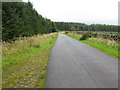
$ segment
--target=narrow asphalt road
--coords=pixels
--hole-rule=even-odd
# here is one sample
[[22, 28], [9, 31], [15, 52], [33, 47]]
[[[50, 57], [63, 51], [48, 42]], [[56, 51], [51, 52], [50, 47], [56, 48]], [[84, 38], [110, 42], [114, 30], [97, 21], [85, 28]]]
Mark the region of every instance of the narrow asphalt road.
[[106, 54], [86, 44], [80, 42], [65, 35], [61, 34], [59, 34], [59, 36], [54, 47], [53, 47], [47, 69], [47, 73], [46, 88], [117, 88], [118, 86], [118, 60], [113, 57]]

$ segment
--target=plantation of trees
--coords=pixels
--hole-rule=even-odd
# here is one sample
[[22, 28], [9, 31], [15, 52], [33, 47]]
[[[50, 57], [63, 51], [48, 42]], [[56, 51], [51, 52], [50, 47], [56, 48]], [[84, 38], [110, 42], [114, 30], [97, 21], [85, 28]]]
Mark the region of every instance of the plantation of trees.
[[15, 40], [17, 36], [18, 37], [22, 37], [26, 36], [26, 37], [38, 34], [44, 34], [54, 32], [56, 31], [54, 24], [55, 23], [50, 20], [45, 18], [44, 19], [41, 15], [40, 16], [37, 12], [33, 7], [32, 3], [30, 2], [27, 3], [23, 2], [3, 2], [2, 5], [2, 40], [4, 41], [8, 41]]
[[107, 25], [103, 24], [105, 25], [99, 24], [93, 24], [89, 25], [82, 23], [78, 23], [64, 22], [55, 22], [57, 29], [65, 31], [69, 31], [67, 30], [72, 31], [103, 31], [114, 32], [118, 32], [118, 26], [120, 29], [120, 26], [114, 25]]

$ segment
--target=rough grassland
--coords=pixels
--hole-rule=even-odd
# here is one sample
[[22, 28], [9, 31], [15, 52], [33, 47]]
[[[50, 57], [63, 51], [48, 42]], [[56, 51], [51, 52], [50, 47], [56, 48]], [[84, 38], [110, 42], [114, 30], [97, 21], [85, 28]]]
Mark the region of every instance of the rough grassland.
[[[4, 48], [9, 46], [11, 45], [11, 51], [12, 53], [5, 53], [4, 51], [3, 61], [2, 63], [3, 67], [3, 77], [2, 88], [44, 88], [44, 86], [46, 78], [46, 69], [50, 53], [51, 49], [53, 46], [56, 40], [58, 35], [56, 34], [52, 34], [52, 35], [40, 36], [34, 36], [34, 38], [32, 37], [33, 42], [31, 43], [30, 39], [25, 41], [28, 46], [26, 49], [26, 47], [23, 49], [20, 48], [20, 50], [14, 51], [12, 52], [12, 48], [13, 49], [16, 47], [12, 47], [14, 45], [12, 44], [8, 44], [10, 45], [4, 47], [4, 44], [3, 46], [3, 50], [4, 50], [6, 49]], [[21, 40], [17, 42], [18, 44], [16, 45], [19, 45], [19, 42], [21, 42]], [[24, 44], [25, 46], [25, 43], [23, 43]], [[36, 43], [35, 41], [36, 39]]]
[[[110, 45], [108, 45], [106, 43], [103, 43], [103, 42], [99, 42], [99, 38], [96, 38], [96, 41], [95, 40], [92, 40], [92, 38], [89, 39], [86, 39], [86, 40], [80, 40], [81, 37], [81, 35], [80, 36], [78, 36], [74, 34], [71, 34], [69, 33], [69, 34], [64, 34], [77, 40], [80, 40], [81, 42], [85, 43], [95, 48], [99, 49], [100, 50], [110, 55], [116, 57], [116, 58], [120, 59], [120, 56], [119, 56], [119, 49], [118, 48], [119, 48], [118, 43], [116, 43], [114, 47], [111, 47], [112, 46], [112, 43]], [[106, 40], [106, 42], [109, 42], [109, 40]], [[105, 41], [105, 40], [101, 40], [101, 41]], [[112, 42], [112, 41], [111, 41]], [[113, 42], [114, 43], [114, 42]], [[117, 44], [117, 45], [116, 45]]]

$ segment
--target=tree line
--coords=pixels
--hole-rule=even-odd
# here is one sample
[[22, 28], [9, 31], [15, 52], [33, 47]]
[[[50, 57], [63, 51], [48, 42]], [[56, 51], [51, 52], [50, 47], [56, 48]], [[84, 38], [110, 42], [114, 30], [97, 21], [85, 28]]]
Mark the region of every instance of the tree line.
[[32, 3], [30, 2], [24, 3], [26, 2], [3, 2], [2, 5], [2, 40], [4, 41], [8, 41], [15, 40], [17, 36], [18, 37], [22, 37], [26, 36], [26, 37], [38, 34], [44, 34], [49, 33], [57, 31], [56, 30], [54, 23], [55, 22], [53, 22], [49, 19], [44, 18], [40, 15], [38, 13], [33, 7]]
[[2, 40], [5, 41], [11, 41], [16, 40], [17, 37], [24, 37], [32, 36], [38, 34], [44, 34], [48, 33], [55, 32], [58, 30], [63, 31], [103, 31], [114, 32], [118, 32], [118, 28], [120, 28], [120, 26], [115, 25], [111, 25], [93, 24], [89, 25], [82, 23], [63, 22], [53, 22], [49, 19], [45, 18], [38, 14], [38, 13], [33, 7], [32, 3], [30, 2], [3, 2], [2, 5]]
[[120, 28], [120, 26], [114, 25], [98, 24], [94, 24], [88, 25], [83, 23], [79, 23], [65, 22], [55, 22], [57, 29], [65, 31], [103, 31], [114, 32], [118, 32], [118, 28]]

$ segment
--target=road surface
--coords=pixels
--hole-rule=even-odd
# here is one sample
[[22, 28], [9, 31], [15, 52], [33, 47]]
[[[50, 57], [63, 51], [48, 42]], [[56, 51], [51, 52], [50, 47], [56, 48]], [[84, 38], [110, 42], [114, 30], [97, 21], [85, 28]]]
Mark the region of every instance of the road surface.
[[59, 36], [52, 50], [50, 58], [47, 69], [47, 78], [45, 87], [48, 88], [117, 88], [118, 86], [118, 60], [113, 57], [106, 54], [86, 44], [80, 42], [65, 35], [61, 34], [59, 34]]

